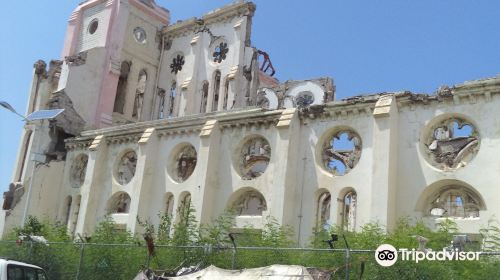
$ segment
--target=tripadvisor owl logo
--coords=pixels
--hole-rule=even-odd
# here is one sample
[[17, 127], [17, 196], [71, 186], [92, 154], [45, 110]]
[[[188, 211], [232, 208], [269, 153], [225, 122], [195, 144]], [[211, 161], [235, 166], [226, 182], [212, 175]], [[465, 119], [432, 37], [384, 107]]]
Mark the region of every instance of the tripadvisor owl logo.
[[398, 256], [396, 248], [389, 244], [382, 244], [376, 249], [375, 254], [375, 258], [378, 264], [385, 267], [391, 266], [395, 264], [398, 258]]

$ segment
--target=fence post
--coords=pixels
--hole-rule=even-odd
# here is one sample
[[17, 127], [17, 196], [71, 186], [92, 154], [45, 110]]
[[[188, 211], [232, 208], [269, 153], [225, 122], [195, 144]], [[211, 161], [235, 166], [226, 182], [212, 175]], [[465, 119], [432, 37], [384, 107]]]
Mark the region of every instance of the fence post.
[[80, 273], [83, 262], [84, 253], [85, 243], [80, 243], [80, 252], [78, 268], [77, 269], [76, 280], [79, 280], [80, 278]]
[[32, 261], [32, 254], [33, 246], [33, 242], [31, 239], [29, 242], [28, 257], [28, 259], [31, 263]]
[[350, 249], [348, 248], [346, 248], [345, 254], [346, 270], [345, 268], [346, 274], [346, 278], [344, 279], [349, 280], [350, 278], [350, 272], [349, 268], [350, 264], [349, 261], [350, 263]]

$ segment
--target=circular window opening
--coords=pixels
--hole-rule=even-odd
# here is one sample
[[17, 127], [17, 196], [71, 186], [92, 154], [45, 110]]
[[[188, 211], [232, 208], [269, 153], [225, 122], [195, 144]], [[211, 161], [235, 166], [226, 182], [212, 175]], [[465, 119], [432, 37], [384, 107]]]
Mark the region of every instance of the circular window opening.
[[264, 173], [269, 163], [271, 154], [271, 148], [268, 141], [264, 138], [260, 136], [252, 137], [244, 142], [238, 156], [238, 169], [243, 179], [249, 180], [258, 177]]
[[228, 45], [223, 39], [219, 40], [214, 43], [214, 47], [212, 49], [212, 54], [213, 62], [218, 63], [220, 63], [226, 59], [229, 51], [229, 49]]
[[330, 135], [322, 145], [321, 156], [324, 169], [335, 175], [341, 176], [347, 174], [358, 162], [360, 158], [362, 149], [361, 140], [358, 134], [351, 130], [347, 129], [342, 129]]
[[314, 102], [314, 96], [311, 92], [307, 91], [305, 92], [303, 92], [299, 93], [295, 100], [298, 107], [306, 107], [310, 105]]
[[463, 118], [455, 117], [450, 117], [430, 125], [426, 132], [423, 143], [427, 161], [433, 166], [443, 170], [454, 170], [466, 165], [474, 157], [478, 150], [479, 142], [479, 136], [476, 128], [469, 122]]
[[70, 171], [70, 180], [73, 187], [80, 187], [83, 183], [85, 178], [88, 160], [88, 156], [85, 154], [81, 154], [75, 158], [72, 164]]
[[135, 39], [138, 43], [145, 44], [147, 38], [146, 33], [144, 29], [140, 27], [136, 27], [133, 32], [133, 34]]
[[178, 148], [174, 149], [170, 162], [168, 169], [169, 173], [173, 180], [179, 182], [183, 182], [189, 178], [192, 174], [196, 166], [197, 160], [197, 153], [195, 148], [190, 144], [184, 143], [186, 144], [181, 144]]
[[136, 169], [137, 160], [137, 156], [135, 152], [133, 151], [128, 151], [121, 157], [117, 165], [115, 177], [119, 184], [124, 185], [130, 182], [133, 177], [134, 177]]
[[88, 32], [91, 34], [94, 34], [96, 31], [98, 27], [98, 19], [93, 19], [90, 23], [88, 28]]

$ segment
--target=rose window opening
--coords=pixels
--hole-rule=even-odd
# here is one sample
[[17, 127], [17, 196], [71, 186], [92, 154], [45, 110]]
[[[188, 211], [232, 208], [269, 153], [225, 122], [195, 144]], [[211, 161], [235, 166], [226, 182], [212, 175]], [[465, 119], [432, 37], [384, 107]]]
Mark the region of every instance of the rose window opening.
[[249, 140], [243, 145], [241, 157], [240, 168], [241, 174], [243, 178], [249, 180], [258, 177], [264, 173], [269, 163], [271, 155], [271, 148], [267, 140], [261, 137], [257, 137]]
[[185, 63], [184, 56], [181, 56], [180, 54], [173, 58], [171, 65], [170, 63], [171, 73], [172, 73], [176, 74], [181, 71], [184, 64]]
[[361, 155], [361, 139], [357, 134], [351, 131], [340, 131], [333, 135], [333, 136], [324, 144], [322, 158], [325, 169], [334, 175], [341, 176], [347, 174], [358, 162]]
[[176, 157], [176, 164], [177, 162], [176, 171], [176, 179], [178, 182], [182, 182], [189, 178], [192, 174], [196, 166], [197, 160], [197, 154], [195, 148], [190, 145], [186, 146], [180, 150]]
[[118, 164], [117, 169], [117, 174], [116, 178], [119, 184], [124, 185], [131, 181], [135, 174], [137, 162], [137, 156], [135, 152], [133, 151], [129, 151], [122, 156]]
[[223, 42], [220, 43], [220, 44], [215, 47], [213, 54], [214, 62], [219, 63], [226, 59], [227, 54], [229, 50], [227, 43]]
[[463, 119], [453, 118], [441, 122], [432, 129], [428, 138], [425, 144], [427, 148], [427, 153], [433, 165], [444, 170], [456, 169], [466, 165], [473, 157], [477, 152], [479, 141], [479, 137], [477, 131], [473, 125]]
[[295, 98], [296, 104], [299, 107], [306, 107], [314, 103], [314, 95], [310, 92], [302, 92]]

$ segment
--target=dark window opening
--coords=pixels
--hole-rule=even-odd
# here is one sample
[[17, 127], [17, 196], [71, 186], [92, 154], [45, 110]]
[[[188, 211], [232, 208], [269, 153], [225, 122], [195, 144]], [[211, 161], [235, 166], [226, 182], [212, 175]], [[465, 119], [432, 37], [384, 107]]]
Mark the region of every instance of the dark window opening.
[[206, 81], [204, 81], [202, 87], [202, 92], [200, 109], [200, 113], [206, 113], [207, 102], [208, 96], [209, 83]]
[[212, 111], [217, 111], [218, 109], [218, 104], [220, 87], [221, 79], [221, 75], [220, 71], [217, 70], [215, 73], [214, 82], [214, 92], [212, 106]]
[[124, 109], [126, 97], [126, 92], [128, 75], [130, 71], [130, 62], [124, 61], [121, 65], [120, 75], [117, 87], [116, 95], [114, 103], [114, 107], [113, 112], [121, 113], [122, 114], [124, 113]]
[[74, 135], [66, 133], [61, 127], [53, 126], [50, 130], [49, 135], [51, 140], [48, 151], [45, 155], [46, 155], [46, 162], [54, 160], [65, 160], [67, 151], [65, 145], [65, 141], [66, 139], [74, 137]]

